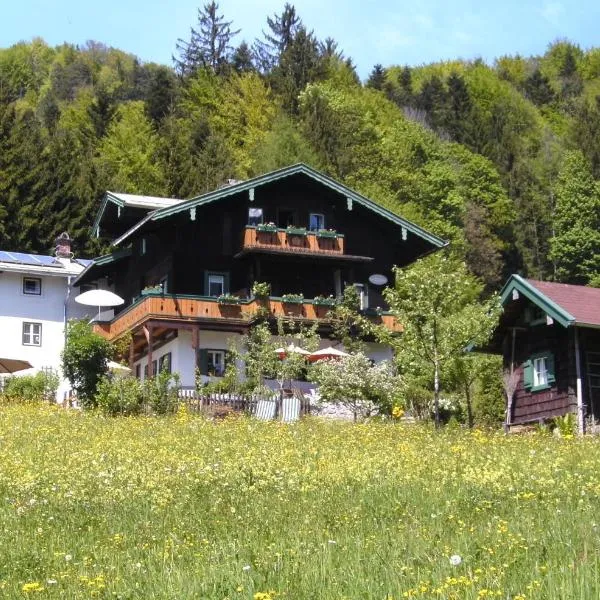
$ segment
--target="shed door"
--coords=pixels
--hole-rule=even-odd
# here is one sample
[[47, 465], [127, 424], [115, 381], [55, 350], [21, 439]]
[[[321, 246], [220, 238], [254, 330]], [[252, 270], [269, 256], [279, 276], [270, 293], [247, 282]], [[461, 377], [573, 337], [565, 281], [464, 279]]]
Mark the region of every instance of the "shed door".
[[589, 392], [589, 411], [595, 420], [600, 419], [600, 352], [588, 352], [586, 357], [587, 359], [588, 386]]

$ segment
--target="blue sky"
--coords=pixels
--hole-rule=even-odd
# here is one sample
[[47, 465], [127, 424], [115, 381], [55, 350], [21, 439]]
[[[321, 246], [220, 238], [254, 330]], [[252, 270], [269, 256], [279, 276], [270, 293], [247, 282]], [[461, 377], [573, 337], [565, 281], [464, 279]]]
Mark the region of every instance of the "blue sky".
[[[443, 0], [348, 0], [344, 2], [321, 0], [298, 0], [293, 2], [304, 22], [319, 38], [334, 37], [347, 55], [353, 58], [361, 77], [365, 78], [375, 63], [416, 65], [444, 59], [480, 57], [487, 61], [505, 54], [542, 54], [550, 42], [558, 38], [568, 38], [586, 48], [600, 44], [596, 29], [600, 21], [600, 3], [593, 0], [454, 0], [450, 2]], [[189, 26], [195, 22], [197, 8], [204, 0], [16, 0], [2, 0], [0, 21], [0, 48], [39, 36], [52, 45], [65, 41], [78, 44], [93, 39], [135, 54], [145, 61], [170, 63], [177, 38], [189, 36]], [[254, 40], [265, 26], [266, 16], [281, 11], [285, 0], [221, 0], [221, 10], [242, 32], [238, 39]]]

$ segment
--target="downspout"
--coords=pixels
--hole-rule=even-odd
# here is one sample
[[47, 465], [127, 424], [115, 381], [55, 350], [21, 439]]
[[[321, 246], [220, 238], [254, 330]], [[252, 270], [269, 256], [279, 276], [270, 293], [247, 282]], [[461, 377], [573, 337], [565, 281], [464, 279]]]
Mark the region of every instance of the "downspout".
[[582, 391], [581, 365], [578, 329], [575, 324], [574, 329], [575, 357], [576, 369], [576, 386], [577, 408], [578, 431], [581, 436], [585, 433], [584, 409]]

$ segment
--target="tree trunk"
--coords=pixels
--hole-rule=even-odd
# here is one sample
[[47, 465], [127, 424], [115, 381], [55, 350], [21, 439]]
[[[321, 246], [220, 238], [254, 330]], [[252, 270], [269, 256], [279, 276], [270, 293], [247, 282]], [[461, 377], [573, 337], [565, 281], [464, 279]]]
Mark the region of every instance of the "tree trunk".
[[440, 428], [439, 402], [439, 368], [438, 363], [439, 362], [435, 361], [434, 366], [434, 404], [435, 420], [435, 424], [436, 430]]

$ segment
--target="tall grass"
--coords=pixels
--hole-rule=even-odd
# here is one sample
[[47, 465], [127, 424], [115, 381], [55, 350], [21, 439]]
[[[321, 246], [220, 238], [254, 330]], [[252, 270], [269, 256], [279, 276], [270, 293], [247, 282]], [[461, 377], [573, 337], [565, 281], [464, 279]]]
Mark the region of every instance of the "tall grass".
[[291, 426], [240, 419], [212, 422], [183, 414], [166, 418], [107, 418], [43, 407], [16, 406], [0, 411], [0, 593], [3, 597], [110, 598], [312, 599], [493, 598], [595, 599], [600, 598], [600, 441], [446, 431], [438, 435], [425, 428], [382, 424], [357, 425], [309, 420]]

